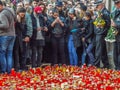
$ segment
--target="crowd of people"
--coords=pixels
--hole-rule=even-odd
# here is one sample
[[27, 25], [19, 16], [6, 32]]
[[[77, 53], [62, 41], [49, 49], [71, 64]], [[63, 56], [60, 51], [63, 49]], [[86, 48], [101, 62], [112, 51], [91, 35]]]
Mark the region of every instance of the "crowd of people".
[[[79, 0], [75, 2], [69, 1], [62, 1], [58, 0], [54, 3], [56, 4], [50, 3], [46, 3], [41, 0], [26, 1], [21, 1], [17, 0], [17, 2], [15, 2], [15, 0], [10, 3], [10, 4], [0, 1], [0, 73], [6, 73], [4, 72], [10, 73], [10, 72], [13, 67], [17, 71], [23, 70], [27, 70], [28, 69], [27, 64], [31, 64], [32, 68], [40, 67], [44, 61], [46, 63], [51, 63], [51, 65], [60, 64], [64, 64], [77, 66], [77, 65], [81, 66], [85, 64], [88, 66], [95, 66], [99, 68], [101, 60], [103, 64], [103, 68], [109, 68], [109, 63], [107, 54], [106, 43], [105, 38], [107, 34], [110, 27], [111, 26], [115, 27], [116, 28], [118, 33], [115, 36], [116, 41], [114, 43], [114, 58], [115, 68], [116, 70], [120, 70], [120, 0], [113, 0], [116, 8], [115, 9], [112, 13], [105, 8], [105, 4], [104, 0], [96, 0], [94, 4], [94, 8], [92, 8], [81, 2]], [[96, 26], [93, 23], [98, 16], [100, 16], [103, 20], [104, 18], [105, 23], [104, 27], [100, 25]], [[112, 15], [113, 16], [113, 20], [111, 21], [110, 15], [111, 16]], [[101, 12], [101, 15], [98, 15], [99, 12]]]

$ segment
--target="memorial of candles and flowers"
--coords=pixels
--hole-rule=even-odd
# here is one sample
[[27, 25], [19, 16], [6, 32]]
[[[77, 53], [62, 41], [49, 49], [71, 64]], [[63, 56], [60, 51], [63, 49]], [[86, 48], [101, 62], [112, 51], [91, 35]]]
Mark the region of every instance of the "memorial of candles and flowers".
[[55, 65], [53, 66], [45, 66], [43, 69], [42, 67], [36, 68], [31, 68], [27, 71], [17, 72], [13, 69], [12, 69], [10, 74], [0, 74], [0, 90], [120, 90], [120, 71], [113, 70], [109, 69], [103, 69], [97, 68], [93, 66], [88, 67], [85, 65], [82, 66], [82, 67], [66, 65]]

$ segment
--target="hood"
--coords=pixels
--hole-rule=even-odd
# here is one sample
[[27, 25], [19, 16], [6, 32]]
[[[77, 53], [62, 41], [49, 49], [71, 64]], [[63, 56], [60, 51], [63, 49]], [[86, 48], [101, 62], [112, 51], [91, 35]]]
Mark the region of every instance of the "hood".
[[13, 9], [8, 7], [5, 7], [4, 10], [6, 10], [11, 13], [15, 20], [16, 20], [16, 15]]

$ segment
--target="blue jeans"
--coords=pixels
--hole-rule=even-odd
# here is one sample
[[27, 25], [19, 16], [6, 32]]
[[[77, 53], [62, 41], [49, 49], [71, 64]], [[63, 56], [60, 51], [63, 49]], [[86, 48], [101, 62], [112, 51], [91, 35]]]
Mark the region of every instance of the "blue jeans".
[[83, 48], [82, 61], [82, 65], [86, 63], [85, 62], [88, 54], [89, 59], [88, 60], [88, 64], [94, 65], [94, 60], [95, 60], [94, 56], [92, 52], [93, 46], [92, 42], [91, 44], [88, 44], [87, 48], [85, 45]]
[[70, 64], [73, 65], [78, 65], [78, 58], [77, 54], [76, 49], [74, 46], [73, 40], [73, 36], [71, 34], [69, 37], [68, 44], [68, 48], [69, 54]]
[[93, 43], [89, 44], [86, 50], [87, 54], [89, 58], [89, 64], [94, 65], [94, 61], [95, 61], [94, 55], [92, 51], [93, 49], [93, 44], [91, 44]]
[[12, 59], [13, 55], [12, 57], [14, 43], [15, 39], [15, 36], [0, 36], [0, 65], [1, 73], [6, 73], [4, 72], [10, 73], [11, 70], [13, 65], [13, 57]]

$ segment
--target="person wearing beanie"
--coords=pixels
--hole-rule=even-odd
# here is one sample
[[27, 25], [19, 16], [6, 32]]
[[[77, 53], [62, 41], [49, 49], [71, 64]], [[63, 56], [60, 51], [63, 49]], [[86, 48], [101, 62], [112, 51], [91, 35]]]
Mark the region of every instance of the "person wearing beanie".
[[77, 51], [77, 49], [80, 45], [79, 35], [77, 34], [79, 34], [79, 30], [80, 30], [78, 18], [76, 17], [74, 8], [70, 8], [68, 12], [68, 16], [69, 16], [66, 20], [67, 25], [66, 26], [67, 30], [66, 28], [67, 31], [66, 31], [68, 38], [67, 36], [68, 40], [67, 42], [69, 43], [67, 44], [69, 57], [70, 65], [76, 65], [74, 66], [78, 65], [78, 57], [76, 49]]
[[111, 14], [112, 16], [111, 26], [115, 27], [116, 29], [115, 37], [116, 41], [114, 44], [114, 54], [113, 52], [114, 58], [115, 68], [116, 70], [120, 70], [120, 0], [113, 0], [114, 2], [114, 4], [116, 8]]
[[34, 9], [34, 13], [37, 14], [43, 13], [42, 12], [42, 8], [40, 6], [36, 6]]
[[[53, 62], [52, 60], [52, 65], [58, 64], [58, 63], [62, 64], [66, 64], [65, 53], [65, 48], [64, 43], [65, 45], [64, 41], [65, 42], [64, 38], [65, 26], [65, 22], [64, 18], [59, 15], [59, 11], [57, 9], [53, 9], [52, 13], [53, 11], [52, 17], [49, 21], [49, 25], [51, 32], [51, 43], [53, 52], [52, 55], [53, 55], [52, 58]], [[59, 56], [58, 54], [59, 52]]]
[[65, 17], [65, 15], [63, 11], [63, 2], [58, 0], [57, 2], [56, 0], [55, 7], [54, 9], [58, 10], [60, 16]]
[[55, 4], [56, 6], [61, 7], [63, 6], [63, 3], [61, 1], [57, 1]]
[[75, 16], [75, 9], [74, 8], [70, 8], [68, 12], [68, 14], [74, 14]]
[[46, 27], [46, 23], [44, 22], [45, 20], [42, 14], [42, 8], [40, 6], [36, 6], [34, 9], [34, 11], [31, 16], [32, 20], [33, 32], [31, 39], [31, 46], [32, 54], [31, 58], [32, 62], [32, 66], [33, 68], [38, 67], [40, 67], [42, 63], [43, 52], [43, 48], [45, 45], [45, 34], [48, 30]]
[[80, 8], [81, 10], [86, 11], [87, 10], [87, 6], [83, 4], [80, 6]]
[[10, 73], [13, 66], [13, 60], [12, 55], [13, 49], [15, 38], [15, 29], [14, 25], [15, 21], [15, 14], [10, 8], [6, 7], [4, 7], [2, 1], [0, 1], [0, 73], [6, 73], [4, 72]]

